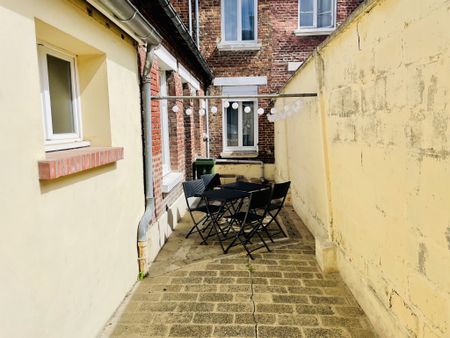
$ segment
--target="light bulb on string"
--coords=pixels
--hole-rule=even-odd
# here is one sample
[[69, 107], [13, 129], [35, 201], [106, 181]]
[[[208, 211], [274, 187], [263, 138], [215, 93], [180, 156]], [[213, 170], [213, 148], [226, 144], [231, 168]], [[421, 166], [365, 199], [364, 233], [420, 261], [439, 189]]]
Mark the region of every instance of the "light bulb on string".
[[188, 115], [188, 116], [192, 115], [193, 109], [192, 111], [192, 107], [191, 109], [190, 107], [185, 110], [186, 115]]
[[212, 114], [216, 114], [218, 110], [216, 106], [212, 106], [211, 108], [211, 112]]
[[262, 108], [258, 108], [257, 113], [259, 114], [257, 115], [261, 115], [260, 116], [264, 114], [264, 109]]
[[205, 109], [201, 108], [200, 110], [199, 108], [199, 114], [200, 116], [204, 116], [206, 113]]
[[274, 107], [270, 109], [271, 114], [276, 114], [276, 110], [277, 111], [275, 107]]
[[245, 114], [246, 113], [250, 113], [251, 112], [251, 108], [248, 106], [247, 105], [244, 109]]
[[230, 105], [231, 104], [227, 101], [226, 100], [223, 104], [224, 108], [228, 108]]
[[174, 105], [172, 108], [172, 110], [174, 113], [178, 113], [180, 109], [179, 108], [177, 105]]
[[232, 104], [232, 108], [235, 110], [238, 109], [239, 106], [237, 102], [235, 102]]

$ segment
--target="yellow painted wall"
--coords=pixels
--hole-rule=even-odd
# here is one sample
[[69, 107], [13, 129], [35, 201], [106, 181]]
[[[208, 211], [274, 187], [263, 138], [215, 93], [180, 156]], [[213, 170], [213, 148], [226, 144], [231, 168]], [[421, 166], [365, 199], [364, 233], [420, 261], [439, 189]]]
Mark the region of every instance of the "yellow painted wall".
[[[46, 0], [32, 1], [0, 0], [0, 153], [1, 157], [0, 174], [0, 337], [93, 337], [97, 334], [136, 280], [137, 274], [136, 231], [139, 220], [144, 210], [144, 204], [139, 87], [135, 48], [94, 20], [70, 2], [62, 0]], [[51, 26], [61, 33], [68, 46], [60, 46], [78, 54], [84, 70], [80, 69], [85, 135], [95, 145], [123, 146], [125, 159], [114, 164], [47, 183], [39, 183], [37, 161], [44, 158], [44, 136], [37, 53], [37, 36], [58, 44], [58, 36], [50, 34], [41, 23]]]
[[[450, 2], [445, 0], [381, 0], [365, 2], [364, 6], [307, 61], [285, 88], [285, 92], [317, 91], [320, 95], [289, 118], [276, 122], [276, 179], [291, 179], [293, 183], [293, 204], [313, 234], [321, 234], [323, 229], [336, 248], [337, 268], [368, 315], [381, 337], [450, 337], [450, 76]], [[278, 100], [277, 106], [280, 111], [288, 103]]]

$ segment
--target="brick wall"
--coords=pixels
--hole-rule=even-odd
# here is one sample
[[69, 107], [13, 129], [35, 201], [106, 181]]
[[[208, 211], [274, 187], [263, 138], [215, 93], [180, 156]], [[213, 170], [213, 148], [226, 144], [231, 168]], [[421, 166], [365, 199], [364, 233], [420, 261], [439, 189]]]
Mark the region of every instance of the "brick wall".
[[[294, 30], [298, 27], [298, 0], [258, 0], [258, 39], [262, 46], [261, 50], [253, 51], [219, 51], [217, 46], [221, 39], [221, 23], [220, 0], [203, 0], [199, 2], [200, 16], [200, 50], [210, 64], [216, 77], [255, 76], [268, 76], [268, 86], [259, 88], [260, 94], [278, 91], [294, 73], [288, 71], [288, 62], [300, 62], [305, 60], [319, 43], [324, 40], [327, 36], [317, 36], [299, 37], [294, 34]], [[260, 116], [259, 121], [259, 158], [270, 163], [274, 161], [274, 133], [273, 124], [269, 122], [265, 116]], [[217, 115], [210, 115], [210, 142], [211, 156], [218, 157], [222, 151], [222, 114], [219, 102], [209, 102], [219, 107]], [[337, 25], [341, 24], [363, 0], [337, 0]], [[188, 25], [188, 0], [171, 0], [175, 7], [179, 10], [184, 22]], [[273, 106], [269, 100], [260, 100], [259, 106], [266, 108], [266, 112]], [[220, 88], [210, 87], [210, 94], [221, 94]]]
[[[205, 156], [205, 146], [201, 140], [201, 136], [205, 125], [205, 118], [198, 115], [198, 109], [196, 108], [191, 116], [187, 116], [184, 112], [185, 106], [190, 105], [195, 107], [197, 101], [193, 100], [177, 100], [168, 102], [169, 116], [169, 136], [170, 148], [171, 170], [183, 173], [183, 181], [186, 177], [186, 173], [190, 178], [192, 174], [192, 160], [199, 156]], [[162, 145], [160, 101], [152, 100], [151, 104], [152, 136], [153, 175], [155, 207], [155, 220], [159, 218], [166, 210], [166, 206], [170, 206], [182, 194], [182, 187], [180, 182], [173, 190], [166, 194], [162, 192], [163, 173], [162, 166]], [[189, 84], [183, 84], [180, 75], [176, 72], [172, 71], [167, 73], [168, 94], [172, 96], [189, 95], [191, 92]], [[156, 57], [152, 64], [151, 73], [151, 92], [154, 97], [160, 94], [160, 84], [158, 59]], [[178, 113], [173, 112], [172, 107], [176, 104], [180, 108]], [[143, 57], [143, 52], [141, 49], [140, 54], [141, 60]], [[203, 90], [199, 94], [203, 95]]]

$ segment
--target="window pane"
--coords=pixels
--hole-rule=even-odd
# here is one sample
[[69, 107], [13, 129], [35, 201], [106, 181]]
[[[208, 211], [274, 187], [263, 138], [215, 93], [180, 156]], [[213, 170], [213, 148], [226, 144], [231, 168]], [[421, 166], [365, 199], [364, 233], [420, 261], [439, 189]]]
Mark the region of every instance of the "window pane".
[[303, 27], [309, 27], [313, 26], [314, 22], [313, 21], [313, 14], [312, 12], [310, 13], [300, 13], [300, 26]]
[[327, 13], [318, 15], [318, 19], [317, 24], [318, 27], [331, 27], [332, 25], [332, 19], [331, 12]]
[[300, 12], [312, 12], [313, 10], [313, 1], [315, 0], [300, 0]]
[[242, 4], [241, 8], [242, 12], [242, 40], [254, 40], [255, 38], [255, 15], [254, 0], [242, 0]]
[[237, 39], [237, 1], [239, 0], [224, 0], [224, 20], [225, 36], [225, 40], [228, 41], [236, 41]]
[[[254, 103], [252, 102], [243, 102], [242, 122], [243, 132], [242, 134], [243, 138], [243, 146], [254, 146]], [[245, 110], [246, 106], [252, 110], [248, 113], [246, 113]]]
[[52, 121], [53, 129], [53, 134], [71, 133], [75, 132], [72, 97], [71, 68], [70, 62], [58, 58], [50, 55], [47, 55], [48, 74]]
[[332, 0], [318, 0], [318, 14], [320, 14], [324, 12], [331, 12], [332, 8]]
[[238, 146], [238, 109], [233, 109], [230, 104], [230, 106], [226, 108], [227, 126], [227, 146], [231, 147], [235, 147]]

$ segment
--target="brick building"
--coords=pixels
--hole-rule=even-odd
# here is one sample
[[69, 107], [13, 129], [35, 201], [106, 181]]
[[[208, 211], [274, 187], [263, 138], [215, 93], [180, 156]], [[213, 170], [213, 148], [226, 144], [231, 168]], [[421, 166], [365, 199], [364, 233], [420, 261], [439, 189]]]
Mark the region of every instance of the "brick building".
[[[342, 23], [363, 0], [201, 0], [172, 0], [171, 2], [192, 34], [194, 41], [198, 41], [201, 52], [212, 68], [215, 76], [213, 83], [209, 88], [209, 94], [238, 95], [276, 93], [314, 49], [320, 43]], [[256, 100], [251, 99], [238, 102], [237, 109], [233, 109], [231, 100], [229, 108], [222, 108], [222, 101], [209, 102], [219, 108], [217, 114], [209, 114], [209, 127], [211, 157], [259, 159], [267, 163], [274, 162], [274, 145], [273, 124], [268, 121], [266, 115], [257, 115], [257, 108], [262, 107], [267, 114], [273, 103], [269, 100]]]
[[[152, 130], [153, 184], [153, 190], [155, 206], [155, 218], [153, 223], [166, 215], [166, 211], [179, 199], [182, 193], [181, 181], [192, 178], [192, 161], [197, 157], [206, 157], [206, 146], [203, 135], [206, 123], [206, 117], [198, 114], [198, 100], [151, 100]], [[161, 45], [155, 48], [151, 71], [151, 96], [197, 96], [204, 95], [206, 87], [211, 83], [212, 75], [210, 68], [193, 41], [186, 27], [176, 25], [178, 15], [171, 8], [165, 9], [161, 3], [135, 0], [134, 3], [160, 34], [162, 38]], [[186, 115], [184, 110], [188, 107], [192, 107], [195, 112], [190, 115]], [[142, 60], [145, 54], [144, 48], [140, 54]]]

